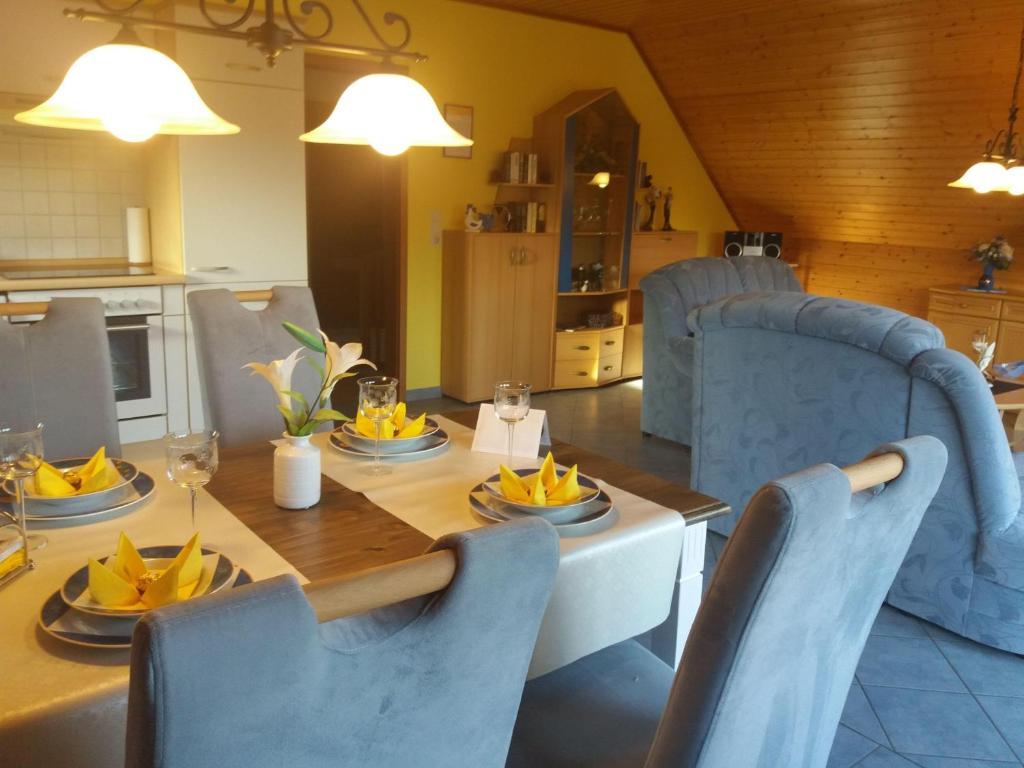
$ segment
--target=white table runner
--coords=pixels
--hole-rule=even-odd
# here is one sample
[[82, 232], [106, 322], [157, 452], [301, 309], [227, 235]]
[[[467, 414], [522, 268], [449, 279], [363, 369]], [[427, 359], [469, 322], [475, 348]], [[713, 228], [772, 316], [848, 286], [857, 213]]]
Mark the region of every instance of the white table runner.
[[[561, 539], [561, 560], [553, 595], [543, 622], [530, 669], [531, 678], [566, 665], [578, 658], [649, 630], [664, 621], [669, 612], [676, 573], [679, 566], [685, 523], [679, 513], [600, 481], [620, 514], [613, 527], [591, 536]], [[323, 448], [323, 473], [347, 487], [364, 494], [374, 503], [432, 538], [488, 524], [470, 510], [467, 493], [480, 481], [497, 472], [502, 456], [471, 452], [473, 430], [437, 415], [433, 417], [452, 439], [447, 452], [431, 460], [393, 464], [390, 476], [365, 475], [366, 460], [350, 458], [327, 446], [327, 435], [318, 435], [315, 439]], [[514, 467], [539, 466], [540, 462], [515, 458]]]

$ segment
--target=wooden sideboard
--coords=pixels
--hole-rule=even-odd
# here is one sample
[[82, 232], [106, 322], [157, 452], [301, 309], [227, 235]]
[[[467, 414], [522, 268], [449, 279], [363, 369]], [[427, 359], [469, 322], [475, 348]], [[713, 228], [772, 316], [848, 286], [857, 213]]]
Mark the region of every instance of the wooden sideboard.
[[558, 253], [556, 234], [496, 233], [472, 233], [446, 230], [443, 237], [441, 382], [443, 394], [468, 402], [493, 398], [495, 382], [514, 378], [532, 383], [534, 391], [543, 391], [551, 387]]
[[978, 356], [971, 346], [972, 336], [978, 332], [985, 332], [989, 340], [996, 340], [995, 362], [1007, 362], [1024, 360], [1024, 293], [986, 293], [966, 290], [959, 286], [944, 286], [930, 288], [927, 319], [941, 329], [945, 337], [947, 347], [962, 352], [973, 360]]

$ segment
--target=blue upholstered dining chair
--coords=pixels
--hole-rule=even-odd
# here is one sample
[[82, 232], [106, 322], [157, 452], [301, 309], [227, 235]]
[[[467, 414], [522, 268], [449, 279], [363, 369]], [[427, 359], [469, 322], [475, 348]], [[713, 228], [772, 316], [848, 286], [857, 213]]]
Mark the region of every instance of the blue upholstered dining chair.
[[896, 452], [904, 459], [903, 472], [890, 482], [851, 495], [851, 479], [834, 465], [817, 465], [768, 483], [755, 494], [723, 552], [684, 649], [677, 674], [634, 640], [619, 644], [527, 684], [510, 751], [509, 768], [824, 768], [858, 661], [881, 602], [944, 472], [947, 451], [935, 437], [918, 437], [879, 447], [877, 453]]
[[130, 768], [199, 768], [205, 766], [257, 768], [351, 766], [370, 768], [445, 767], [485, 768], [503, 766], [528, 666], [560, 558], [558, 536], [546, 521], [531, 519], [443, 537], [432, 549], [454, 549], [458, 566], [449, 588], [437, 594], [320, 625], [295, 578], [284, 576], [150, 612], [136, 626], [132, 649], [126, 765]]
[[667, 265], [646, 275], [639, 284], [644, 296], [643, 350], [644, 356], [644, 372], [641, 427], [644, 432], [686, 445], [692, 445], [692, 401], [694, 386], [694, 340], [687, 326], [687, 316], [692, 310], [730, 295], [754, 291], [803, 292], [790, 266], [781, 260], [759, 256], [739, 256], [734, 258], [711, 257], [686, 260]]
[[51, 301], [43, 319], [33, 324], [0, 323], [0, 422], [16, 425], [43, 423], [46, 458], [52, 460], [91, 456], [100, 446], [105, 446], [108, 455], [121, 456], [109, 343], [103, 305], [97, 298], [56, 298]]
[[[245, 308], [230, 290], [216, 289], [190, 292], [188, 296], [190, 319], [194, 333], [207, 426], [220, 431], [220, 445], [228, 446], [278, 438], [282, 431], [282, 419], [275, 407], [276, 398], [267, 381], [242, 367], [250, 362], [266, 363], [286, 357], [301, 345], [281, 327], [285, 320], [315, 332], [320, 326], [312, 293], [308, 287], [276, 286], [266, 308], [256, 311]], [[295, 367], [291, 389], [302, 392], [311, 402], [319, 390], [317, 375], [310, 366], [303, 364]], [[320, 428], [331, 429], [330, 422]]]
[[[1017, 653], [1024, 653], [1024, 519], [1021, 514], [1021, 479], [990, 391], [976, 365], [961, 353], [945, 348], [941, 332], [932, 324], [892, 309], [840, 299], [801, 294], [767, 293], [731, 297], [699, 309], [689, 317], [696, 341], [695, 416], [691, 471], [691, 486], [741, 510], [759, 484], [815, 462], [848, 463], [881, 442], [927, 434], [940, 438], [949, 452], [948, 470], [886, 599], [892, 605], [975, 641]], [[708, 522], [711, 529], [728, 535], [737, 518], [736, 514]]]

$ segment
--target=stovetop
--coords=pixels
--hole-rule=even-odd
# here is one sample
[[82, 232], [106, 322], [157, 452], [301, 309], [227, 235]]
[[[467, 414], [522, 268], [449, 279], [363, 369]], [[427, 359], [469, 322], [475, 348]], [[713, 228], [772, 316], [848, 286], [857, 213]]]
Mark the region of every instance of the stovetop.
[[44, 279], [51, 278], [71, 278], [125, 276], [145, 276], [154, 274], [151, 266], [112, 266], [109, 267], [69, 268], [49, 270], [32, 269], [7, 271], [0, 273], [0, 279], [15, 280]]

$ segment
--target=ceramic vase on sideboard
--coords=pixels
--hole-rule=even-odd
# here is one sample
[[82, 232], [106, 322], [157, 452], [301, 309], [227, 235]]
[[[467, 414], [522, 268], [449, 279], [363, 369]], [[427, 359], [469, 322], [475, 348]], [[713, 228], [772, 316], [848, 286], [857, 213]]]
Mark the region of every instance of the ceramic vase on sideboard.
[[310, 443], [310, 436], [295, 436], [283, 434], [283, 443], [277, 446], [274, 453], [273, 486], [274, 501], [277, 506], [287, 509], [306, 509], [318, 503], [321, 493], [321, 454], [319, 449]]

